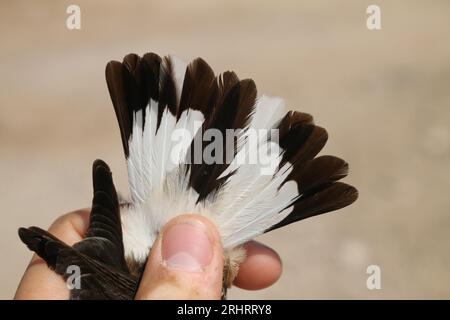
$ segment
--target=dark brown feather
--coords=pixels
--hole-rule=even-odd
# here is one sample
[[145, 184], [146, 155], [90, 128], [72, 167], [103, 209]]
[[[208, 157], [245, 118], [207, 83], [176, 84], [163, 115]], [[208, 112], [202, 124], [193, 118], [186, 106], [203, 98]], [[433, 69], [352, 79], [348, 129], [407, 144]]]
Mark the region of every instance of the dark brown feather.
[[161, 122], [162, 116], [166, 109], [173, 115], [176, 115], [177, 113], [179, 101], [177, 101], [177, 96], [175, 80], [173, 77], [173, 66], [171, 61], [168, 57], [164, 57], [160, 65], [159, 78], [159, 90], [158, 111], [157, 130], [158, 130]]
[[[173, 87], [172, 80], [163, 75], [164, 81], [160, 91], [160, 81], [161, 59], [158, 55], [151, 53], [147, 53], [141, 58], [135, 54], [129, 54], [124, 58], [122, 63], [116, 61], [112, 61], [108, 63], [105, 71], [106, 79], [110, 95], [119, 125], [125, 156], [128, 157], [129, 153], [128, 142], [131, 135], [133, 118], [135, 112], [142, 110], [143, 126], [145, 122], [145, 110], [151, 98], [158, 103], [161, 91], [166, 96], [171, 94], [168, 88]], [[160, 104], [161, 106], [165, 103], [170, 99], [165, 98]], [[162, 110], [159, 116], [162, 116]]]
[[214, 96], [216, 90], [213, 88], [216, 86], [214, 73], [210, 66], [201, 58], [197, 58], [189, 64], [186, 70], [177, 117], [177, 120], [185, 110], [189, 109], [202, 111], [201, 112], [206, 116], [210, 113], [212, 96]]
[[[205, 121], [200, 131], [194, 139], [201, 139], [208, 129], [214, 129], [220, 131], [222, 137], [226, 137], [226, 129], [236, 129], [246, 130], [252, 115], [256, 100], [256, 86], [252, 80], [246, 79], [235, 83], [229, 90], [230, 84], [222, 84], [216, 100], [222, 100], [222, 95], [227, 91], [226, 95], [223, 99], [222, 105], [214, 110]], [[217, 179], [229, 165], [231, 161], [237, 153], [237, 143], [238, 137], [234, 137], [233, 141], [228, 141], [224, 138], [223, 143], [222, 153], [214, 155], [215, 159], [219, 159], [221, 163], [215, 163], [211, 164], [203, 163], [193, 163], [190, 167], [190, 184], [199, 194], [198, 202], [208, 197], [212, 197], [219, 188], [228, 178], [228, 176], [221, 179]], [[228, 81], [234, 82], [235, 78], [231, 72], [226, 75]], [[196, 145], [202, 145], [202, 151], [211, 142], [202, 141]], [[194, 159], [193, 151], [196, 144], [194, 140], [190, 151], [191, 159]], [[232, 155], [226, 153], [231, 151]]]
[[128, 141], [131, 134], [132, 124], [132, 114], [131, 109], [128, 108], [126, 95], [124, 85], [124, 69], [121, 63], [116, 61], [112, 61], [107, 64], [105, 72], [106, 79], [108, 88], [118, 122], [125, 156], [128, 157], [129, 153]]
[[292, 212], [284, 219], [264, 232], [268, 232], [295, 222], [301, 220], [314, 216], [343, 208], [353, 203], [358, 197], [358, 191], [353, 186], [340, 182], [335, 182], [323, 186], [320, 189], [305, 193], [294, 203]]

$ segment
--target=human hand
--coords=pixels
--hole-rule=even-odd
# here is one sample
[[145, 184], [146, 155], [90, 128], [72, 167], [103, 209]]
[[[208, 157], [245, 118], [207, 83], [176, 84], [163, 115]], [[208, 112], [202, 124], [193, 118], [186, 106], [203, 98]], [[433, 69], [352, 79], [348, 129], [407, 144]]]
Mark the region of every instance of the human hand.
[[[152, 248], [140, 285], [135, 298], [140, 299], [220, 299], [222, 285], [223, 251], [220, 241], [220, 236], [212, 223], [202, 216], [194, 215], [183, 215], [175, 218], [166, 225]], [[265, 288], [276, 282], [281, 274], [281, 262], [279, 256], [271, 249], [255, 241], [250, 241], [244, 245], [247, 252], [247, 257], [241, 265], [234, 283], [237, 287], [249, 290], [256, 290]], [[34, 255], [23, 276], [15, 295], [15, 299], [69, 299], [69, 291], [62, 277], [48, 268], [44, 260]], [[49, 232], [71, 246], [82, 239], [89, 225], [89, 209], [83, 209], [63, 215], [50, 226]]]

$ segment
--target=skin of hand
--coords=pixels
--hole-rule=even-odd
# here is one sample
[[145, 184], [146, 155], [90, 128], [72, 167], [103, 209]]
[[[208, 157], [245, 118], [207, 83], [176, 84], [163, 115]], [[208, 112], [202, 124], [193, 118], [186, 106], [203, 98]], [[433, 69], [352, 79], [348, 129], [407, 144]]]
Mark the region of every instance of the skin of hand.
[[[200, 215], [186, 214], [174, 218], [166, 224], [153, 246], [139, 287], [135, 299], [147, 300], [152, 299], [221, 299], [223, 259], [223, 251], [218, 231], [210, 221]], [[240, 267], [238, 275], [234, 281], [234, 285], [243, 289], [256, 290], [265, 288], [276, 282], [281, 275], [282, 268], [281, 261], [277, 253], [271, 249], [255, 241], [250, 241], [244, 245], [247, 255]], [[44, 260], [34, 255], [24, 274], [16, 292], [14, 299], [38, 299], [42, 300], [69, 299], [69, 290], [61, 277], [48, 268]], [[89, 223], [89, 209], [83, 209], [60, 216], [51, 226], [48, 231], [70, 245], [82, 240]]]

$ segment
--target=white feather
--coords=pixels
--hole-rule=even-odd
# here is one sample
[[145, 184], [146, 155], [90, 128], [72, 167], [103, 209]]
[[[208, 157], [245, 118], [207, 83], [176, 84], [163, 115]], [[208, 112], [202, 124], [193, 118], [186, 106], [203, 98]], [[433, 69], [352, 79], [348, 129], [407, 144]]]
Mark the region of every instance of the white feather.
[[252, 121], [250, 126], [255, 129], [269, 129], [280, 119], [284, 116], [285, 110], [285, 103], [283, 99], [279, 97], [272, 97], [264, 95], [258, 98], [255, 108]]

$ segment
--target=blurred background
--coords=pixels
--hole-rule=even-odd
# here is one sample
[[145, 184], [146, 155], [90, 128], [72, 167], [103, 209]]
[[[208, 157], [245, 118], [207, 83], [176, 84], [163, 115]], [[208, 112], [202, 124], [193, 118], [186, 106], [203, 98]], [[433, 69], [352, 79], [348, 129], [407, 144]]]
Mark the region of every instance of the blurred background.
[[[285, 97], [289, 108], [314, 114], [316, 123], [327, 128], [330, 138], [323, 152], [340, 156], [350, 163], [350, 176], [345, 180], [360, 189], [360, 198], [355, 204], [336, 213], [316, 217], [273, 232], [258, 239], [278, 251], [284, 263], [284, 275], [272, 288], [255, 292], [231, 289], [230, 298], [315, 299], [450, 298], [450, 44], [448, 40], [450, 1], [393, 1], [223, 1], [83, 1], [0, 1], [0, 201], [1, 207], [0, 240], [0, 298], [11, 299], [31, 255], [17, 236], [17, 227], [35, 225], [46, 227], [61, 214], [91, 205], [91, 166], [94, 159], [101, 158], [110, 163], [118, 189], [127, 192], [126, 169], [117, 125], [104, 78], [104, 67], [109, 60], [119, 60], [130, 51], [140, 54], [151, 51], [161, 55], [174, 54], [186, 61], [201, 55], [217, 72], [233, 69], [241, 78], [250, 77], [256, 81], [260, 93]], [[366, 9], [371, 3], [381, 7], [381, 30], [368, 31]], [[81, 7], [81, 30], [68, 30], [66, 9], [72, 3]], [[366, 267], [377, 264], [381, 269], [381, 290], [368, 290]]]

